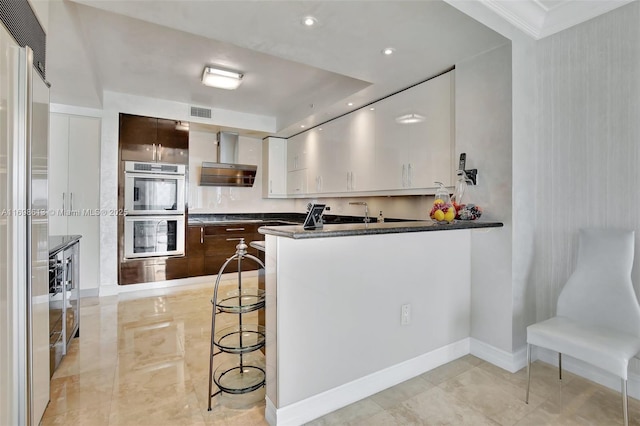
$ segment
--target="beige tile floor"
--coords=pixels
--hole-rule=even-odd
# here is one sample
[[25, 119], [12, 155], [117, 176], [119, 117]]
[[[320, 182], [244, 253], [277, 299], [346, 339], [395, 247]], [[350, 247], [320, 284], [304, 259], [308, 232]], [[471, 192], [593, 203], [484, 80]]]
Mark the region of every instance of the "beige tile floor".
[[[124, 296], [83, 300], [81, 308], [81, 335], [73, 344], [51, 381], [51, 400], [42, 421], [44, 425], [266, 425], [264, 418], [264, 389], [242, 396], [221, 395], [215, 398], [212, 412], [207, 411], [207, 382], [211, 304], [211, 286], [195, 286], [152, 297]], [[512, 375], [471, 355], [457, 360], [313, 421], [311, 425], [609, 425], [622, 424], [620, 396], [616, 392], [565, 372], [562, 382], [557, 380], [557, 369], [541, 362], [533, 365], [530, 405], [523, 402], [526, 381], [525, 370]], [[630, 399], [631, 424], [640, 424], [640, 402]], [[234, 319], [227, 315], [227, 324]], [[232, 283], [225, 283], [226, 288], [231, 288]]]

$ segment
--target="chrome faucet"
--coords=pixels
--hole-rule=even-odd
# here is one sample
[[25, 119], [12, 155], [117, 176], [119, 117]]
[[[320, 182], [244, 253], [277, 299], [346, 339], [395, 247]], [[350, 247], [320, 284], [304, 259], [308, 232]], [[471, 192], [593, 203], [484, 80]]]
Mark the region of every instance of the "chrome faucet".
[[364, 206], [365, 210], [365, 216], [364, 221], [365, 223], [369, 223], [370, 221], [368, 208], [368, 204], [365, 202], [349, 202], [350, 205], [360, 205]]

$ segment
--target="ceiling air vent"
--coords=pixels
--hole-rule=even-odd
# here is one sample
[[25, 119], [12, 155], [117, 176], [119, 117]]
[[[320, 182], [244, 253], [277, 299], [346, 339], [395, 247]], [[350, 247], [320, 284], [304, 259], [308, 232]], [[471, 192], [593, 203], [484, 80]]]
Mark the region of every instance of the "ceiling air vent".
[[210, 119], [212, 116], [212, 110], [208, 108], [203, 108], [199, 107], [191, 106], [191, 110], [190, 115], [192, 117], [202, 118], [206, 118]]

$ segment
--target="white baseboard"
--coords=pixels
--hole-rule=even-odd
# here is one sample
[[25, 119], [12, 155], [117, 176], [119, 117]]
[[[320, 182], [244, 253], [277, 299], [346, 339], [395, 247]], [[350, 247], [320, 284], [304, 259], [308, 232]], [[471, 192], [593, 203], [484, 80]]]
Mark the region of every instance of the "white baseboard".
[[79, 297], [81, 298], [92, 297], [98, 297], [99, 295], [99, 290], [101, 290], [97, 287], [93, 288], [83, 289], [80, 289], [79, 293]]
[[[592, 365], [563, 354], [562, 361], [562, 368], [575, 374], [611, 389], [617, 392], [621, 392], [621, 379], [614, 375], [598, 368]], [[635, 371], [637, 362], [634, 358], [630, 363], [627, 386], [629, 396], [636, 399], [640, 399], [640, 373]], [[558, 366], [558, 353], [547, 349], [532, 346], [532, 360], [539, 360], [556, 367]]]
[[277, 419], [277, 413], [276, 415], [277, 410], [275, 406], [268, 396], [265, 397], [266, 402], [265, 413], [265, 418], [268, 424], [274, 426], [272, 425], [276, 425]]
[[512, 373], [514, 373], [525, 367], [526, 367], [526, 347], [523, 348], [513, 353], [502, 350], [486, 343], [478, 340], [474, 338], [470, 338], [470, 353], [475, 356]]
[[469, 337], [417, 357], [395, 365], [309, 398], [281, 408], [277, 409], [267, 397], [265, 416], [271, 426], [294, 425], [300, 425], [367, 397], [461, 357], [469, 353], [470, 343]]

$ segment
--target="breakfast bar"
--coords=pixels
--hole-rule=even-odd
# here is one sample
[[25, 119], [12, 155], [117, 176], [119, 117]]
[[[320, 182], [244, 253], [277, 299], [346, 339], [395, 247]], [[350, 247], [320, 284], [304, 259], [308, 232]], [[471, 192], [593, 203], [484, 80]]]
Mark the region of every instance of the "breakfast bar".
[[470, 244], [472, 232], [500, 232], [501, 222], [461, 222], [442, 225], [427, 221], [326, 225], [320, 229], [306, 230], [301, 226], [268, 226], [258, 229], [265, 237], [267, 405], [266, 418], [271, 425], [301, 424], [347, 405], [469, 353], [470, 319]]

